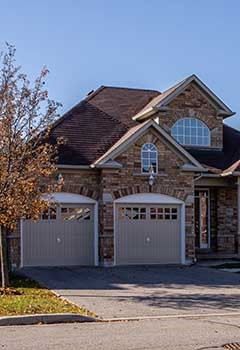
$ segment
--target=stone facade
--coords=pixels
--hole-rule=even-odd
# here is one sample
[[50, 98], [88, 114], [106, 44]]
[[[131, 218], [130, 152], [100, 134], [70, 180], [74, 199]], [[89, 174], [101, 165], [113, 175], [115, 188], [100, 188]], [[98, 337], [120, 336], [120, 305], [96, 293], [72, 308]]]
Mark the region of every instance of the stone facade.
[[[63, 169], [60, 171], [64, 179], [64, 185], [62, 191], [67, 192], [80, 194], [97, 200], [99, 204], [99, 259], [100, 263], [112, 263], [114, 259], [114, 200], [135, 193], [148, 193], [150, 192], [169, 195], [185, 201], [186, 209], [186, 257], [192, 260], [195, 256], [194, 209], [194, 173], [181, 171], [180, 167], [185, 164], [186, 160], [177, 151], [172, 149], [167, 143], [160, 138], [152, 128], [131, 146], [115, 159], [123, 167], [116, 169], [107, 168], [99, 170], [94, 169], [90, 170], [69, 170]], [[211, 188], [210, 194], [211, 247], [213, 251], [221, 252], [236, 253], [238, 248], [237, 221], [237, 191], [236, 187], [227, 187], [225, 188]], [[149, 141], [156, 145], [158, 152], [158, 173], [155, 177], [154, 187], [150, 187], [148, 183], [148, 175], [141, 174], [141, 146]], [[17, 229], [9, 235], [9, 253], [11, 257], [12, 266], [19, 266], [20, 262], [20, 224]], [[49, 183], [55, 183], [56, 177], [49, 179]]]
[[217, 149], [221, 149], [223, 144], [223, 118], [217, 115], [217, 109], [203, 94], [200, 89], [195, 83], [191, 83], [188, 87], [171, 102], [169, 103], [166, 111], [159, 112], [156, 116], [160, 126], [170, 133], [171, 128], [177, 120], [187, 117], [198, 118], [206, 124], [210, 130], [211, 140], [211, 148]]
[[[194, 173], [182, 172], [179, 168], [185, 163], [179, 154], [169, 148], [153, 131], [149, 131], [129, 148], [114, 160], [122, 164], [122, 169], [106, 169], [102, 170], [101, 192], [103, 197], [100, 200], [100, 259], [103, 261], [113, 261], [114, 236], [113, 201], [118, 198], [137, 193], [146, 193], [151, 192], [169, 195], [180, 199], [186, 202], [186, 247], [187, 257], [192, 258], [195, 256], [194, 236], [194, 202], [186, 200], [194, 196]], [[154, 143], [158, 151], [158, 169], [159, 171], [152, 189], [148, 186], [148, 179], [149, 175], [143, 175], [141, 172], [141, 146], [148, 142]]]
[[[190, 162], [166, 140], [165, 140], [152, 128], [114, 159], [123, 167], [115, 168], [70, 170], [64, 169], [59, 170], [64, 179], [63, 192], [80, 194], [97, 200], [99, 204], [99, 259], [101, 263], [112, 263], [114, 259], [114, 200], [135, 193], [147, 193], [151, 192], [173, 196], [184, 201], [186, 206], [185, 222], [186, 242], [186, 257], [192, 260], [195, 256], [194, 207], [194, 178], [197, 174], [182, 171], [181, 166]], [[211, 148], [221, 149], [223, 141], [223, 118], [217, 115], [217, 110], [212, 101], [206, 98], [199, 87], [195, 83], [191, 83], [185, 90], [170, 103], [166, 109], [155, 115], [160, 126], [170, 133], [170, 129], [177, 120], [186, 117], [191, 117], [200, 119], [208, 126], [211, 132]], [[237, 231], [237, 191], [236, 186], [222, 188], [218, 187], [210, 188], [210, 208], [211, 246], [213, 251], [234, 253], [238, 252], [239, 246]], [[155, 178], [154, 184], [151, 188], [148, 183], [148, 175], [141, 173], [141, 146], [146, 143], [154, 143], [158, 151], [158, 172]], [[17, 229], [9, 235], [9, 252], [13, 266], [20, 266], [20, 224]], [[56, 177], [51, 177], [47, 183], [56, 183]], [[43, 188], [46, 183], [42, 183]]]
[[218, 189], [217, 198], [217, 251], [229, 253], [234, 253], [238, 252], [238, 234], [237, 229], [238, 225], [237, 210], [237, 191], [236, 187], [234, 188], [224, 188]]

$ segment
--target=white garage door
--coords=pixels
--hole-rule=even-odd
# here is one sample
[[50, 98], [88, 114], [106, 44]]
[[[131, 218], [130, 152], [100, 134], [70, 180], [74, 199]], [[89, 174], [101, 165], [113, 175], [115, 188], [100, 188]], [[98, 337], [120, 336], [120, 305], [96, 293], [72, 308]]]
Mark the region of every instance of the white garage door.
[[116, 264], [120, 265], [137, 264], [176, 264], [181, 263], [181, 206], [178, 204], [122, 204], [116, 204], [116, 211], [115, 215], [116, 221], [115, 229], [116, 257]]
[[36, 222], [28, 220], [24, 220], [22, 224], [22, 266], [50, 266], [83, 265], [94, 265], [94, 204], [64, 204], [60, 206], [49, 208], [48, 212], [43, 213], [40, 220]]

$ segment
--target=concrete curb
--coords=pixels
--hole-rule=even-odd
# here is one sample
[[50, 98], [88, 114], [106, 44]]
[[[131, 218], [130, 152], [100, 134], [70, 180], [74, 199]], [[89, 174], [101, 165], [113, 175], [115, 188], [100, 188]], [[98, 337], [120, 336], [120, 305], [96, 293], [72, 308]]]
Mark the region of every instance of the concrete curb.
[[73, 314], [69, 313], [67, 314], [40, 314], [32, 315], [12, 316], [8, 316], [0, 317], [0, 326], [31, 325], [42, 323], [43, 324], [47, 324], [68, 323], [73, 323], [78, 322], [76, 323], [89, 322], [97, 322], [102, 321], [92, 317], [79, 314]]
[[105, 322], [113, 322], [130, 321], [151, 320], [172, 319], [187, 319], [202, 318], [217, 317], [236, 316], [240, 317], [240, 312], [227, 312], [223, 313], [212, 313], [192, 314], [181, 314], [165, 315], [145, 316], [126, 317], [114, 318], [105, 318], [100, 320], [100, 321]]

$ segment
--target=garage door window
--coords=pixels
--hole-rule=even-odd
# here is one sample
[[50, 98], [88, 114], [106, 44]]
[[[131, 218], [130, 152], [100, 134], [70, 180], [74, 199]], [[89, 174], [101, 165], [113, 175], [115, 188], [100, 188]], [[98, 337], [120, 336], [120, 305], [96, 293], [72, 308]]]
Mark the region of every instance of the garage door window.
[[118, 209], [118, 216], [120, 220], [146, 220], [146, 208], [140, 207], [132, 207], [134, 208], [128, 207], [123, 207]]
[[154, 208], [150, 208], [150, 219], [153, 220], [177, 220], [178, 218], [177, 208], [163, 207], [152, 207]]
[[61, 210], [61, 219], [64, 220], [70, 220], [68, 221], [75, 220], [81, 221], [84, 220], [90, 220], [91, 218], [91, 210], [88, 208], [78, 208], [66, 207], [62, 207]]
[[52, 207], [49, 208], [42, 213], [41, 218], [43, 220], [56, 220], [56, 208]]

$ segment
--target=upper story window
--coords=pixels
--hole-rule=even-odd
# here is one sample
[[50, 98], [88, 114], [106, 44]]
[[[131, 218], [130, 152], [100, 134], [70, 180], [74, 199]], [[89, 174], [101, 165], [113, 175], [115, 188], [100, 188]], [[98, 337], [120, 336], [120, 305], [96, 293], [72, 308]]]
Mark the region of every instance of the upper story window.
[[142, 173], [149, 173], [151, 170], [152, 167], [154, 173], [157, 173], [157, 149], [155, 145], [151, 143], [147, 143], [142, 146], [141, 156], [142, 168]]
[[201, 121], [197, 119], [193, 118], [183, 118], [175, 123], [171, 129], [171, 134], [179, 143], [183, 145], [196, 146], [210, 146], [210, 131], [208, 127]]

